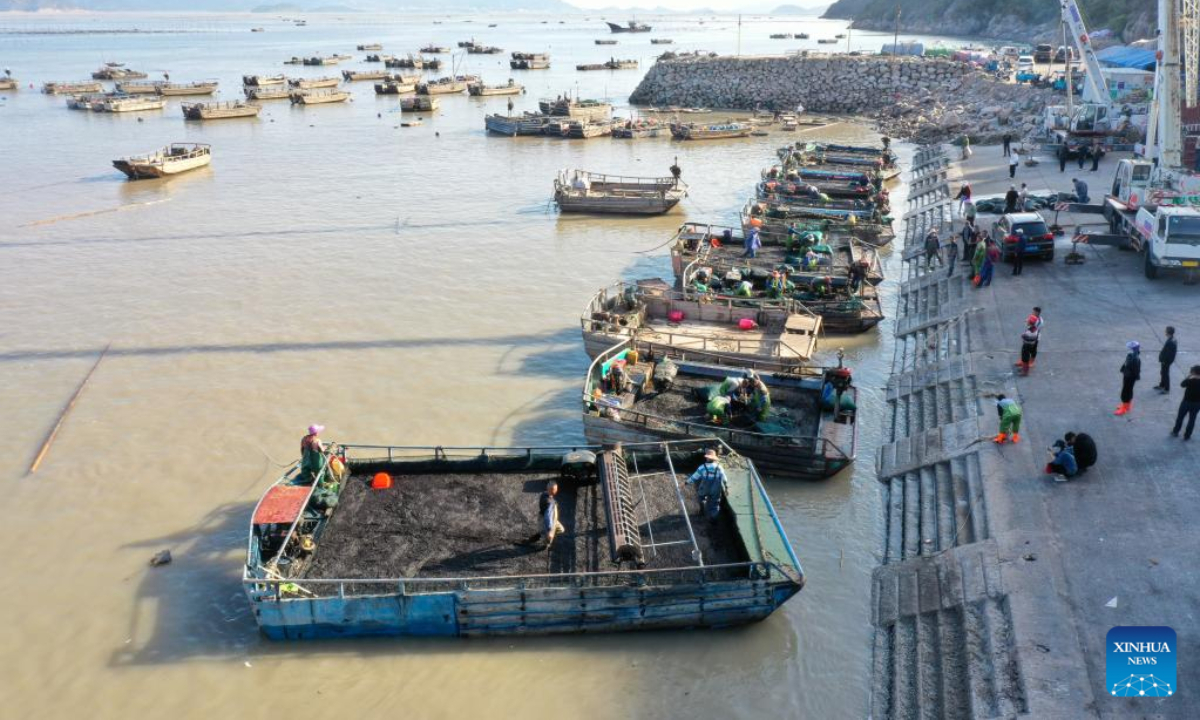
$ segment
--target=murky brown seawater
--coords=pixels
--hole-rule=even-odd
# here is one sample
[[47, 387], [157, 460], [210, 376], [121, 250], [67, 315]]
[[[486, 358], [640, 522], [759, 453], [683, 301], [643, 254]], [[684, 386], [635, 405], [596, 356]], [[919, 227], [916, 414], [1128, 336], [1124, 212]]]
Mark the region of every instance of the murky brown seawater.
[[[764, 623], [738, 630], [516, 640], [269, 643], [260, 638], [239, 584], [250, 508], [295, 450], [305, 425], [320, 420], [334, 439], [367, 443], [480, 444], [580, 442], [578, 393], [587, 365], [577, 319], [591, 292], [613, 280], [671, 273], [662, 245], [683, 220], [732, 221], [774, 149], [797, 135], [719, 142], [505, 139], [483, 134], [483, 114], [505, 108], [506, 98], [443, 98], [443, 110], [420, 128], [400, 128], [395, 99], [379, 99], [361, 82], [350, 105], [303, 108], [270, 102], [259, 120], [185, 124], [177, 103], [137, 118], [68, 112], [62, 99], [23, 89], [0, 100], [0, 426], [8, 451], [0, 466], [5, 512], [0, 527], [0, 574], [8, 580], [0, 647], [5, 715], [13, 717], [326, 717], [532, 717], [859, 718], [866, 714], [870, 651], [869, 578], [878, 536], [878, 495], [872, 470], [890, 358], [891, 321], [864, 336], [824, 342], [824, 360], [844, 344], [863, 396], [859, 462], [854, 470], [825, 483], [770, 482], [771, 495], [809, 576], [807, 589]], [[215, 18], [7, 18], [0, 27], [188, 27], [202, 32], [183, 35], [0, 36], [4, 61], [24, 83], [81, 78], [106, 59], [180, 79], [220, 78], [224, 98], [235, 96], [242, 73], [331, 74], [349, 66], [299, 69], [278, 64], [292, 54], [349, 52], [360, 42], [381, 41], [389, 53], [474, 37], [512, 50], [551, 51], [555, 69], [517, 75], [530, 87], [517, 109], [567, 89], [624, 102], [642, 72], [576, 74], [573, 65], [617, 55], [650, 61], [656, 52], [644, 35], [611, 48], [591, 44], [604, 35], [597, 20], [545, 25], [534, 19], [479, 22], [315, 17], [301, 30], [265, 15]], [[553, 174], [560, 168], [661, 175], [677, 156], [692, 191], [679, 212], [653, 219], [560, 218], [548, 204]], [[213, 167], [168, 181], [125, 182], [109, 161], [185, 139], [214, 145]], [[73, 389], [107, 344], [113, 344], [38, 474], [24, 471]], [[661, 23], [678, 48], [733, 50], [734, 24]], [[509, 77], [506, 56], [469, 59], [466, 68], [496, 83]], [[875, 136], [860, 126], [841, 124], [802, 136], [869, 143]], [[168, 547], [174, 564], [152, 570], [146, 560]], [[814, 38], [837, 32], [834, 24], [804, 21]], [[774, 25], [752, 27], [760, 51]]]

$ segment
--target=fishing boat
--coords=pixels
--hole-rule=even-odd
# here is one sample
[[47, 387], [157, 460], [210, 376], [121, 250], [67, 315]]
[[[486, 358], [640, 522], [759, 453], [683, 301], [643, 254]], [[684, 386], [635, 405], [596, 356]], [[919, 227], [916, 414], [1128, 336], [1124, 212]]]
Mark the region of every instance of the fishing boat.
[[330, 77], [309, 78], [295, 78], [287, 80], [289, 87], [299, 90], [305, 90], [337, 87], [341, 82], [338, 77]]
[[673, 40], [665, 38], [656, 38], [650, 40], [651, 44], [658, 45], [668, 45], [673, 44]]
[[395, 56], [391, 55], [375, 54], [369, 54], [364, 58], [364, 62], [373, 63], [380, 63], [395, 59]]
[[374, 90], [377, 95], [397, 95], [416, 92], [417, 84], [414, 82], [404, 82], [393, 79], [389, 79], [383, 82], [375, 83]]
[[[860, 243], [850, 235], [800, 230], [792, 243], [763, 245], [752, 259], [744, 257], [742, 233], [726, 227], [687, 223], [677, 232], [670, 249], [677, 286], [683, 291], [725, 300], [795, 300], [822, 317], [822, 329], [827, 334], [857, 334], [876, 326], [884, 317], [878, 286], [885, 277], [875, 247]], [[852, 280], [852, 268], [858, 278]]]
[[847, 36], [845, 35], [847, 34], [841, 33], [834, 35], [835, 39], [843, 39]]
[[193, 170], [208, 165], [211, 161], [211, 148], [208, 144], [188, 143], [175, 143], [149, 155], [123, 158], [113, 161], [114, 167], [124, 173], [132, 180], [170, 176]]
[[541, 135], [550, 117], [544, 114], [527, 112], [521, 115], [511, 116], [496, 114], [490, 114], [485, 117], [485, 130], [492, 133], [514, 137], [518, 136]]
[[610, 69], [603, 63], [590, 63], [586, 64], [576, 64], [576, 70], [581, 72], [594, 71], [601, 71]]
[[467, 90], [470, 81], [463, 79], [447, 77], [443, 77], [436, 80], [420, 83], [417, 88], [417, 93], [421, 95], [437, 95], [460, 94]]
[[807, 33], [798, 33], [793, 36], [797, 39], [807, 40], [811, 36]]
[[73, 95], [101, 93], [105, 90], [103, 86], [100, 82], [71, 82], [54, 81], [44, 83], [41, 93], [56, 95], [54, 94]]
[[496, 46], [473, 45], [466, 48], [466, 52], [469, 54], [498, 54], [503, 53], [504, 49]]
[[111, 97], [93, 105], [91, 109], [98, 112], [118, 113], [160, 110], [165, 107], [166, 100], [158, 97], [150, 97], [142, 95], [126, 96]]
[[834, 44], [838, 41], [835, 39], [829, 39], [824, 38], [816, 40], [818, 44]]
[[291, 103], [295, 105], [314, 105], [346, 102], [351, 96], [351, 92], [335, 89], [316, 89], [314, 90], [293, 90], [290, 95]]
[[712, 301], [674, 290], [670, 284], [656, 278], [614, 285], [600, 290], [590, 301], [581, 318], [584, 346], [589, 356], [595, 358], [622, 340], [633, 339], [638, 349], [662, 355], [720, 362], [775, 371], [798, 368], [808, 362], [815, 351], [821, 328], [821, 318], [797, 303], [785, 300], [745, 305], [736, 301]]
[[352, 56], [346, 55], [335, 54], [330, 56], [315, 56], [303, 58], [302, 64], [310, 66], [326, 66], [338, 64], [353, 59]]
[[265, 32], [265, 29], [262, 27], [257, 27], [249, 29], [253, 33], [260, 33]]
[[421, 48], [420, 51], [423, 54], [446, 54], [451, 52], [451, 48], [443, 46], [432, 45], [428, 45]]
[[91, 74], [93, 79], [98, 80], [109, 80], [144, 79], [149, 76], [145, 73], [122, 67], [115, 67], [106, 65]]
[[243, 75], [243, 85], [247, 87], [263, 87], [284, 85], [288, 78], [284, 75], [280, 74], [271, 76], [259, 75]]
[[361, 44], [357, 45], [357, 51], [381, 51], [383, 48], [382, 44], [376, 43], [369, 43], [367, 44]]
[[604, 63], [604, 67], [611, 70], [637, 69], [639, 65], [638, 61], [634, 59], [625, 59], [623, 60], [614, 58]]
[[257, 117], [261, 111], [261, 106], [247, 103], [243, 101], [229, 101], [225, 102], [201, 103], [186, 103], [182, 105], [182, 112], [187, 120], [202, 120], [225, 119], [248, 117]]
[[472, 39], [465, 41], [457, 41], [457, 48], [465, 49], [476, 45], [476, 42], [473, 37]]
[[[604, 446], [520, 447], [413, 447], [343, 444], [315, 476], [293, 468], [268, 488], [252, 512], [242, 583], [262, 635], [274, 640], [386, 636], [487, 637], [736, 626], [763, 620], [804, 586], [804, 573], [753, 462], [716, 438]], [[727, 480], [717, 522], [697, 520], [695, 503], [680, 487], [710, 449], [717, 449]], [[558, 482], [557, 517], [564, 529], [547, 545], [531, 535], [539, 494], [549, 481]], [[434, 489], [469, 501], [432, 502]]]
[[646, 24], [631, 20], [623, 25], [611, 22], [606, 22], [612, 33], [635, 33], [650, 32], [653, 28]]
[[468, 84], [468, 94], [472, 96], [488, 96], [517, 95], [524, 92], [524, 87], [516, 83], [510, 79], [507, 84], [501, 85], [486, 85], [481, 82], [472, 83]]
[[[850, 466], [855, 459], [857, 435], [855, 401], [857, 395], [850, 370], [840, 365], [835, 368], [806, 368], [799, 372], [757, 371], [689, 358], [675, 360], [631, 348], [631, 341], [624, 341], [598, 356], [589, 368], [582, 399], [585, 439], [602, 444], [650, 442], [657, 440], [718, 439], [749, 459], [765, 474], [794, 479], [823, 480]], [[765, 392], [755, 387], [760, 381]]]
[[611, 115], [612, 105], [601, 101], [585, 99], [574, 99], [568, 96], [561, 96], [555, 99], [545, 99], [539, 100], [539, 109], [541, 113], [548, 115], [572, 118], [591, 119], [600, 119], [607, 118]]
[[769, 39], [790, 39], [794, 36], [789, 33], [775, 33], [769, 35]]
[[637, 118], [632, 118], [627, 120], [619, 120], [614, 123], [611, 134], [613, 138], [626, 139], [635, 139], [651, 137], [657, 137], [668, 132], [667, 128], [655, 119]]
[[619, 42], [614, 39], [597, 39], [593, 41], [597, 45], [615, 45]]
[[347, 82], [384, 80], [390, 78], [391, 74], [388, 70], [378, 70], [356, 71], [346, 70], [342, 72], [343, 79]]
[[305, 63], [304, 58], [294, 56], [287, 60], [282, 64], [295, 65], [304, 65]]
[[550, 68], [550, 55], [542, 53], [531, 53], [513, 52], [511, 56], [510, 65], [511, 69], [518, 70], [527, 70], [546, 69]]
[[160, 86], [164, 84], [164, 81], [149, 81], [145, 82], [119, 82], [115, 84], [115, 89], [122, 94], [131, 95], [157, 95]]
[[672, 137], [678, 140], [706, 140], [748, 137], [755, 127], [750, 123], [731, 121], [708, 123], [691, 122], [687, 123], [672, 123], [670, 126]]
[[561, 212], [638, 215], [663, 214], [675, 207], [687, 195], [687, 185], [673, 177], [636, 177], [608, 175], [579, 170], [560, 170], [554, 182], [554, 200]]
[[9, 77], [0, 77], [0, 91], [15, 90], [19, 89], [19, 80]]
[[247, 99], [256, 101], [280, 99], [289, 99], [293, 90], [284, 86], [270, 86], [268, 87], [244, 87], [243, 92]]
[[104, 93], [90, 94], [69, 96], [66, 100], [67, 109], [87, 111], [97, 111], [101, 105], [114, 97], [130, 97], [117, 93], [115, 94]]
[[601, 137], [610, 137], [613, 125], [612, 121], [608, 119], [576, 119], [568, 122], [562, 136], [573, 139], [589, 139]]
[[203, 81], [205, 82], [183, 83], [172, 83], [166, 82], [158, 84], [156, 91], [160, 96], [194, 96], [211, 95], [218, 89], [218, 81]]
[[437, 111], [440, 107], [440, 102], [436, 97], [416, 95], [418, 96], [405, 97], [401, 99], [401, 110], [405, 112], [432, 112]]

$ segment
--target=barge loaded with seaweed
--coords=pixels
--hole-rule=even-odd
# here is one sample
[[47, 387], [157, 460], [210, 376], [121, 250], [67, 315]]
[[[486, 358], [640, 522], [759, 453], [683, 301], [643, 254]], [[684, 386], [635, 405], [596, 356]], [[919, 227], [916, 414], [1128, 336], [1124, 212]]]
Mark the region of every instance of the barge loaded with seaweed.
[[[547, 448], [419, 448], [357, 445], [337, 445], [315, 473], [294, 467], [267, 490], [253, 511], [242, 582], [262, 634], [277, 640], [364, 636], [500, 636], [734, 626], [763, 620], [804, 586], [804, 573], [754, 465], [719, 440]], [[727, 483], [716, 521], [700, 518], [694, 493], [681, 483], [701, 464], [705, 449], [719, 449]], [[540, 494], [550, 481], [558, 482], [557, 515], [563, 530], [548, 544], [538, 539]]]

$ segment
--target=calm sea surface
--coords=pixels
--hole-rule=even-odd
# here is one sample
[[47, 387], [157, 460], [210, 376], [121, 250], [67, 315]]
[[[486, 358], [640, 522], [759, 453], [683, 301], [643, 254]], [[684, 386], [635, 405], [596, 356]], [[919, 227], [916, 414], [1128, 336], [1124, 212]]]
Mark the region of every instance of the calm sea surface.
[[[516, 109], [535, 109], [537, 97], [567, 92], [611, 99], [620, 108], [659, 50], [650, 37], [673, 37], [676, 49], [738, 50], [736, 19], [649, 18], [656, 31], [595, 47], [608, 33], [598, 18], [456, 18], [313, 15], [302, 29], [273, 16], [0, 15], [0, 60], [23, 85], [0, 96], [0, 424], [8, 452], [0, 462], [5, 512], [0, 527], [0, 574], [8, 580], [0, 636], [1, 688], [7, 717], [356, 717], [769, 718], [862, 718], [867, 712], [870, 648], [869, 579], [879, 535], [878, 491], [872, 470], [891, 350], [891, 321], [863, 336], [825, 341], [823, 360], [844, 344], [862, 396], [859, 464], [824, 484], [770, 481], [770, 491], [809, 577], [807, 588], [767, 621], [744, 629], [522, 640], [270, 643], [260, 639], [239, 582], [250, 509], [312, 422], [325, 423], [332, 439], [368, 443], [470, 445], [581, 441], [578, 393], [588, 363], [579, 339], [578, 315], [595, 289], [619, 278], [671, 276], [663, 245], [683, 220], [733, 221], [775, 148], [797, 135], [708, 143], [487, 137], [482, 116], [505, 108], [507, 98], [448, 97], [422, 128], [402, 128], [396, 97], [375, 97], [370, 83], [354, 83], [352, 103], [304, 108], [269, 101], [259, 119], [188, 124], [173, 99], [165, 111], [113, 116], [77, 112], [37, 90], [45, 80], [83, 80], [105, 60], [181, 80], [219, 79], [222, 99], [240, 97], [241, 74], [327, 75], [365, 66], [356, 44], [379, 41], [395, 55], [472, 38], [505, 48], [505, 55], [456, 57], [461, 69], [498, 84], [513, 76], [529, 88]], [[692, 190], [680, 211], [650, 219], [560, 217], [549, 204], [553, 174], [561, 168], [662, 176], [676, 157]], [[167, 181], [127, 182], [109, 163], [175, 141], [212, 143], [212, 167]], [[779, 52], [805, 43], [768, 40], [770, 32], [810, 32], [814, 40], [843, 31], [841, 22], [747, 18], [740, 29], [743, 53]], [[104, 347], [112, 345], [37, 475], [24, 472], [58, 413]], [[550, 52], [554, 69], [510, 74], [506, 51]], [[292, 54], [354, 54], [355, 61], [329, 69], [283, 66]], [[874, 143], [870, 129], [844, 122], [802, 137]], [[614, 57], [639, 59], [642, 71], [576, 73], [574, 65]], [[60, 30], [129, 29], [187, 31], [156, 34], [50, 34]], [[889, 37], [854, 32], [852, 46], [874, 51]], [[169, 547], [175, 563], [152, 570], [147, 558]], [[886, 264], [897, 275], [899, 252], [892, 250]]]

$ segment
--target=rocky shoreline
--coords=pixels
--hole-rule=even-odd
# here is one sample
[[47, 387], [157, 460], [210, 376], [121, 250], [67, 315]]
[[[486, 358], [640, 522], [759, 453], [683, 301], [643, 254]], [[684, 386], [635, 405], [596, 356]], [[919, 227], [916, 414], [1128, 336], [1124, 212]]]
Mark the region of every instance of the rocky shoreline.
[[926, 143], [953, 140], [968, 134], [974, 142], [995, 142], [1007, 133], [1020, 140], [1040, 127], [1045, 107], [1059, 102], [1054, 92], [1001, 82], [969, 64], [943, 59], [832, 55], [797, 55], [764, 57], [714, 57], [661, 60], [652, 67], [629, 99], [639, 105], [790, 110], [801, 104], [807, 111], [856, 115], [874, 120], [885, 135]]

